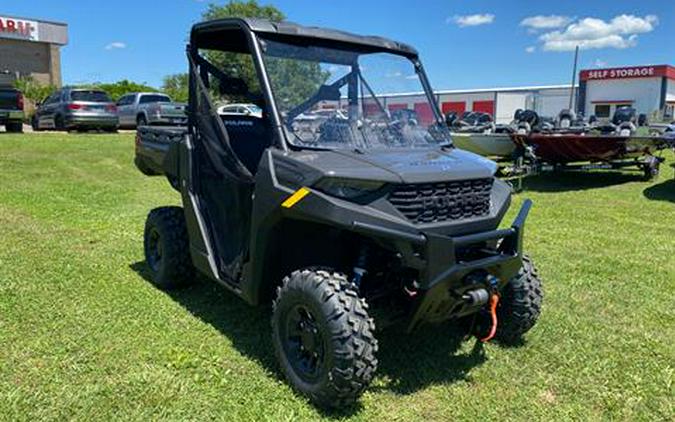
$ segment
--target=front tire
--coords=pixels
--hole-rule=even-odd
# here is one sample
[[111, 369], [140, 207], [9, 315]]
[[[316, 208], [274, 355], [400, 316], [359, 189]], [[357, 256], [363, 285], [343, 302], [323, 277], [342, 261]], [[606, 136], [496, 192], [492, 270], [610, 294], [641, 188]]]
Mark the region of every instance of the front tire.
[[37, 115], [34, 115], [31, 119], [31, 126], [34, 132], [37, 132], [41, 130], [41, 129], [39, 126], [39, 119]]
[[516, 276], [502, 289], [501, 296], [497, 310], [498, 324], [496, 335], [497, 340], [505, 344], [519, 344], [522, 340], [522, 336], [534, 326], [540, 316], [543, 298], [543, 292], [542, 283], [534, 264], [528, 256], [523, 256], [523, 267]]
[[65, 123], [64, 119], [61, 115], [57, 115], [54, 119], [54, 124], [55, 130], [60, 131], [64, 131], [67, 129]]
[[378, 361], [375, 356], [378, 346], [373, 333], [375, 329], [373, 320], [369, 317], [365, 300], [359, 297], [353, 286], [343, 274], [308, 269], [294, 272], [283, 280], [282, 286], [277, 289], [277, 297], [273, 304], [272, 328], [274, 349], [283, 373], [294, 389], [307, 396], [320, 407], [335, 408], [351, 405], [357, 400], [370, 383], [376, 370]]
[[179, 207], [161, 207], [152, 210], [148, 215], [145, 226], [144, 241], [145, 256], [151, 275], [151, 282], [161, 289], [170, 289], [185, 286], [193, 280], [194, 271], [189, 250], [189, 240], [183, 210]]

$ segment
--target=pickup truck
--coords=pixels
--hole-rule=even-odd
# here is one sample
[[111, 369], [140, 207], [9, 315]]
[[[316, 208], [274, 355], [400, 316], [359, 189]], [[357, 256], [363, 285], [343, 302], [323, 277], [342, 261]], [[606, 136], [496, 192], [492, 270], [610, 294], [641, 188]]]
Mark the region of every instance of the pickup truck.
[[4, 125], [7, 132], [15, 133], [19, 133], [23, 131], [24, 105], [24, 98], [22, 93], [17, 89], [9, 87], [0, 87], [0, 126]]
[[185, 113], [186, 104], [175, 102], [167, 95], [160, 93], [144, 92], [146, 93], [130, 93], [123, 96], [118, 100], [117, 104], [120, 126], [124, 128], [135, 128], [140, 126], [153, 125], [185, 125], [187, 122], [187, 117]]

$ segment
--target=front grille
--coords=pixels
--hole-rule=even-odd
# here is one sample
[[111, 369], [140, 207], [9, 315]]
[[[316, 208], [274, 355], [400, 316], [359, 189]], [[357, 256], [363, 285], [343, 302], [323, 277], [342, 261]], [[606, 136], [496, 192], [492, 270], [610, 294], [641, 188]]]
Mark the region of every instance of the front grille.
[[452, 221], [485, 216], [489, 214], [491, 191], [493, 183], [492, 178], [432, 183], [397, 185], [388, 196], [389, 202], [408, 219], [414, 223], [429, 223], [447, 221]]

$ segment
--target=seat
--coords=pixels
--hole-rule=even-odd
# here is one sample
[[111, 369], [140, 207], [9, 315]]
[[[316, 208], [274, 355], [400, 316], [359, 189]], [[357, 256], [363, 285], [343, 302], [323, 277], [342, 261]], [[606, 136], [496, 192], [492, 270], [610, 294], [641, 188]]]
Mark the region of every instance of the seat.
[[241, 115], [222, 115], [221, 118], [227, 131], [231, 147], [241, 162], [252, 174], [256, 173], [259, 162], [263, 153], [271, 144], [271, 127], [268, 122], [268, 119], [253, 116]]

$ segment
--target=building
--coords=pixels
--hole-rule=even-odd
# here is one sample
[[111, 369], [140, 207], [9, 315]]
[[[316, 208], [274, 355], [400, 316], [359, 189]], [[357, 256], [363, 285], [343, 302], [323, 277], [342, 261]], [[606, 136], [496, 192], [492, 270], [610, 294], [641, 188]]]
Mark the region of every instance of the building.
[[628, 67], [584, 70], [580, 71], [579, 96], [578, 107], [580, 112], [587, 116], [594, 115], [601, 119], [609, 119], [619, 107], [628, 106], [635, 108], [637, 112], [647, 114], [651, 120], [673, 120], [675, 104], [675, 67], [667, 65], [649, 65]]
[[512, 122], [516, 109], [531, 109], [543, 116], [557, 116], [562, 109], [569, 108], [570, 90], [570, 85], [555, 85], [551, 86], [534, 86], [469, 90], [442, 90], [436, 92], [437, 100], [444, 114], [453, 111], [460, 114], [466, 111], [476, 111], [488, 113], [493, 116], [496, 123], [507, 123]]
[[[467, 111], [485, 112], [491, 114], [497, 123], [510, 123], [513, 119], [516, 109], [531, 109], [543, 116], [555, 117], [563, 109], [569, 108], [570, 94], [570, 85], [554, 85], [552, 86], [536, 86], [463, 90], [440, 90], [435, 92], [435, 98], [444, 114], [451, 112], [461, 114]], [[422, 123], [429, 123], [434, 120], [433, 113], [421, 92], [413, 93], [396, 93], [383, 95], [379, 98], [383, 106], [392, 111], [400, 109], [407, 109], [414, 110]], [[375, 111], [378, 106], [374, 104], [365, 104], [366, 110], [371, 106]]]
[[16, 78], [22, 76], [31, 76], [41, 83], [62, 86], [60, 48], [68, 43], [67, 24], [41, 20], [0, 15], [0, 83], [10, 83]]

